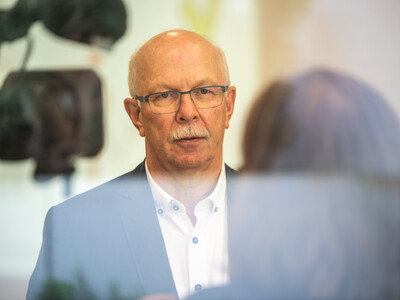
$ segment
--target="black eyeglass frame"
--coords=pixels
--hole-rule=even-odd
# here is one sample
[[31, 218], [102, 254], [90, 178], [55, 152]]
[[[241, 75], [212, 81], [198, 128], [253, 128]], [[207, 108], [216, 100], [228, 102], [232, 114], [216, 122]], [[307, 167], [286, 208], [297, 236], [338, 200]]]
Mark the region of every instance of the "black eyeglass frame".
[[185, 94], [189, 94], [190, 95], [192, 100], [193, 100], [191, 93], [192, 91], [204, 88], [218, 87], [222, 88], [223, 93], [224, 93], [228, 90], [229, 86], [227, 84], [226, 86], [220, 85], [215, 85], [211, 86], [205, 86], [196, 88], [186, 91], [182, 92], [178, 91], [170, 91], [153, 93], [145, 96], [136, 96], [133, 98], [141, 102], [145, 102], [149, 103], [149, 97], [154, 95], [158, 95], [166, 93], [171, 93], [171, 92], [175, 93], [179, 93], [181, 95]]

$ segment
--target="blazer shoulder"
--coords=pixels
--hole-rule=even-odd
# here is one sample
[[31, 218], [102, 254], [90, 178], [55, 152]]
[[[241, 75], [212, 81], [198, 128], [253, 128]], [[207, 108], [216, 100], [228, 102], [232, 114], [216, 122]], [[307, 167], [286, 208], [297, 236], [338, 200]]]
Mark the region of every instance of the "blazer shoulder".
[[234, 177], [238, 175], [239, 173], [238, 171], [230, 167], [229, 165], [225, 164], [226, 175], [229, 177]]
[[121, 197], [132, 197], [136, 194], [141, 194], [141, 191], [145, 189], [147, 183], [147, 179], [145, 171], [144, 161], [135, 168], [135, 169], [106, 182], [87, 191], [74, 196], [54, 207], [75, 206], [78, 202], [80, 206], [87, 204], [89, 205], [95, 201], [96, 203], [105, 202], [110, 202], [115, 201]]

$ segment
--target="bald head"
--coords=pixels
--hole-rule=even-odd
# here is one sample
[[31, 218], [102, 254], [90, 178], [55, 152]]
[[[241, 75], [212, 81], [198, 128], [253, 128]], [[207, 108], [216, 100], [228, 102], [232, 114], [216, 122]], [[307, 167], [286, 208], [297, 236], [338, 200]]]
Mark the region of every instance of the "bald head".
[[[140, 48], [136, 53], [132, 55], [129, 66], [129, 74], [128, 81], [130, 94], [132, 97], [143, 93], [142, 88], [144, 82], [150, 80], [152, 76], [151, 71], [155, 63], [167, 63], [173, 61], [177, 64], [185, 63], [189, 56], [198, 54], [203, 56], [215, 66], [215, 70], [222, 79], [224, 85], [230, 85], [229, 73], [225, 56], [222, 50], [214, 45], [208, 40], [202, 36], [193, 32], [184, 30], [172, 30], [164, 32], [153, 37]], [[169, 66], [173, 68], [174, 66]]]

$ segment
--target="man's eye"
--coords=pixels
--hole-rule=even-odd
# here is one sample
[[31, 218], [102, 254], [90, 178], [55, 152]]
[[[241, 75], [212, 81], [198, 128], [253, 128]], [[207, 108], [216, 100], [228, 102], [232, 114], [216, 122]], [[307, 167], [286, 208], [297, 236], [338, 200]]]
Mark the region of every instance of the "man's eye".
[[165, 92], [166, 93], [161, 93], [160, 96], [162, 98], [168, 98], [169, 97], [169, 93]]
[[200, 91], [201, 94], [206, 94], [210, 93], [210, 90], [206, 88], [201, 88]]

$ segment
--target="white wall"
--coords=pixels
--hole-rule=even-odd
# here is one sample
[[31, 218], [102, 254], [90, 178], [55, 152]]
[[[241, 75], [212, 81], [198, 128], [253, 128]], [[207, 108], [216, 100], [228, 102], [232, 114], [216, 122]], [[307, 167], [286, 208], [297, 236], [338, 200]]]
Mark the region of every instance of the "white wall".
[[259, 23], [257, 27], [261, 44], [258, 57], [261, 62], [258, 71], [266, 83], [278, 76], [282, 76], [316, 66], [323, 66], [343, 71], [368, 83], [381, 92], [387, 99], [398, 115], [400, 115], [400, 86], [398, 82], [400, 78], [400, 11], [400, 0], [351, 0], [347, 1], [315, 0], [285, 0], [281, 1], [267, 0], [258, 0], [259, 6]]

